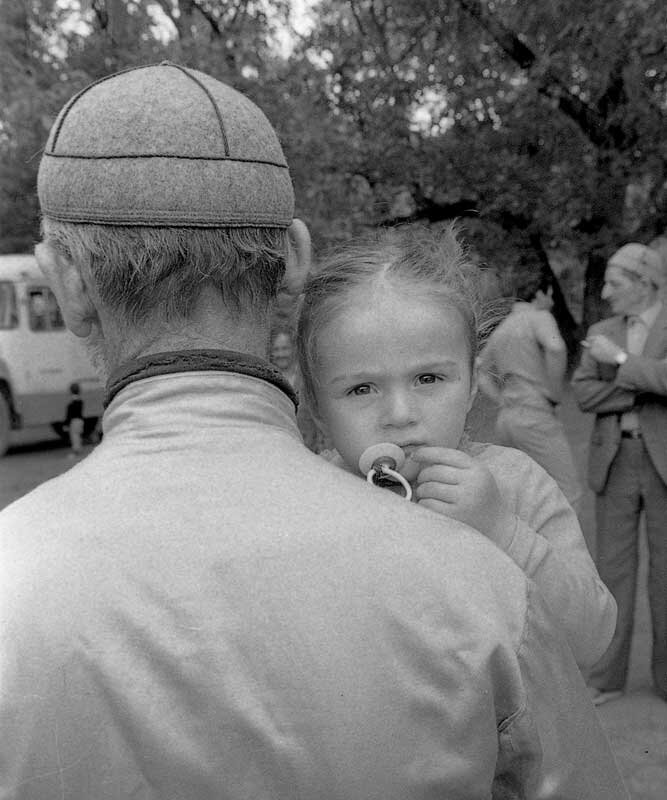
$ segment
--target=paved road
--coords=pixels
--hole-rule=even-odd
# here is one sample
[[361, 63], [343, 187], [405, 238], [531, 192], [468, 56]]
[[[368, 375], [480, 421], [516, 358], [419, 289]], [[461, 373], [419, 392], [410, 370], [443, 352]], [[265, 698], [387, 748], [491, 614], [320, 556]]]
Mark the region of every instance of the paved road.
[[[610, 741], [622, 775], [633, 800], [667, 800], [667, 704], [652, 693], [650, 671], [651, 631], [646, 589], [647, 558], [645, 542], [640, 542], [640, 570], [633, 643], [632, 647], [627, 692], [623, 698], [598, 708], [597, 713]], [[581, 477], [584, 484], [588, 442], [592, 424], [592, 416], [580, 413], [576, 407], [572, 395], [567, 395], [562, 410], [563, 420]], [[484, 402], [476, 404], [471, 415], [472, 434], [482, 440], [492, 440], [494, 413]], [[590, 550], [595, 553], [594, 496], [587, 489], [584, 500], [581, 518], [583, 531]]]
[[[631, 658], [628, 692], [623, 698], [598, 708], [599, 718], [609, 738], [623, 777], [633, 800], [667, 800], [667, 704], [652, 694], [649, 663], [650, 651], [650, 625], [646, 594], [646, 550], [642, 546], [642, 562], [635, 629]], [[68, 450], [46, 429], [15, 437], [16, 444], [0, 462], [0, 509], [38, 484], [68, 469], [73, 462], [68, 459]], [[576, 411], [572, 398], [568, 396], [563, 409], [563, 417], [580, 471], [583, 476], [591, 418]], [[470, 428], [477, 439], [492, 440], [494, 413], [490, 407], [481, 401], [473, 410]], [[589, 546], [594, 553], [595, 537], [593, 514], [593, 498], [590, 492], [585, 497], [582, 523]]]

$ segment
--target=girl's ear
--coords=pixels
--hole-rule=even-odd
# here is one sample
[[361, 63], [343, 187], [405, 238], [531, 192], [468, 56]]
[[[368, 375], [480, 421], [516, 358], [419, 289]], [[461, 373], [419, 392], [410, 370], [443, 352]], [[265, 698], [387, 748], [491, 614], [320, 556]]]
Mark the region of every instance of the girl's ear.
[[78, 265], [46, 243], [39, 243], [35, 249], [35, 255], [41, 270], [47, 279], [62, 311], [64, 321], [71, 332], [78, 337], [85, 338], [90, 335], [93, 324], [98, 318], [96, 309], [91, 300], [89, 292]]
[[478, 379], [480, 358], [478, 356], [475, 360], [471, 370], [470, 391], [467, 408], [467, 412], [468, 414], [471, 410], [478, 391]]
[[318, 449], [324, 442], [324, 447], [330, 449], [328, 429], [326, 425], [316, 410], [302, 398], [297, 411], [297, 423], [308, 446], [311, 447], [311, 442], [318, 445]]
[[311, 402], [302, 396], [300, 402], [299, 409], [297, 413], [297, 418], [301, 417], [311, 422], [318, 432], [325, 437], [329, 436], [326, 424], [319, 413], [315, 401]]

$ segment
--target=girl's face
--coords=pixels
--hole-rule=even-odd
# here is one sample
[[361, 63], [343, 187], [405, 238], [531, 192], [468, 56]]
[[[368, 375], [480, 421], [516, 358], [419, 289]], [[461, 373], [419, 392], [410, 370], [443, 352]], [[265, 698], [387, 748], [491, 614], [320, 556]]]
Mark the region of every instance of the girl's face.
[[[365, 287], [350, 297], [343, 310], [318, 333], [315, 395], [319, 417], [349, 469], [358, 471], [359, 456], [371, 445], [387, 441], [400, 446], [408, 455], [422, 445], [458, 448], [476, 389], [476, 382], [471, 371], [470, 346], [462, 316], [457, 310], [445, 306], [425, 293], [386, 284]], [[409, 458], [403, 473], [412, 480], [410, 464]]]

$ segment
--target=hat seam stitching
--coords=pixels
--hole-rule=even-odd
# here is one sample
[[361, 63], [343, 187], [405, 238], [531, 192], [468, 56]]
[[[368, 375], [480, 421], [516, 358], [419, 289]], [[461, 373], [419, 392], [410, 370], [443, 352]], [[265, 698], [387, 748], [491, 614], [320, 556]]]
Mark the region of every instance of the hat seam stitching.
[[183, 160], [231, 162], [265, 164], [263, 165], [274, 166], [283, 169], [289, 169], [287, 164], [274, 161], [253, 158], [249, 158], [225, 156], [208, 156], [184, 155], [169, 153], [116, 154], [93, 155], [66, 153], [56, 153], [47, 151], [43, 154], [53, 158], [89, 160], [122, 160], [159, 158]]
[[[113, 219], [117, 213], [119, 217], [139, 219], [145, 216], [146, 211], [131, 211], [122, 207], [100, 214], [95, 214], [89, 207], [83, 208], [71, 208], [66, 212], [56, 210], [52, 211], [45, 204], [44, 211], [46, 216], [65, 218], [77, 218]], [[174, 208], [157, 213], [154, 209], [150, 211], [151, 219], [169, 220], [176, 214], [181, 218], [200, 219], [205, 216], [212, 221], [218, 221], [220, 217], [219, 212], [206, 213], [201, 211], [193, 212], [186, 212], [177, 208]], [[234, 222], [242, 222], [250, 219], [271, 222], [275, 217], [274, 213], [261, 214], [257, 213], [247, 214], [237, 214], [225, 213], [225, 221]], [[287, 215], [283, 219], [290, 219]]]
[[190, 73], [190, 71], [177, 64], [171, 63], [171, 65], [188, 77], [201, 89], [209, 100], [217, 118], [223, 142], [224, 151], [226, 156], [229, 157], [230, 153], [229, 144], [220, 110], [212, 95], [202, 82]]

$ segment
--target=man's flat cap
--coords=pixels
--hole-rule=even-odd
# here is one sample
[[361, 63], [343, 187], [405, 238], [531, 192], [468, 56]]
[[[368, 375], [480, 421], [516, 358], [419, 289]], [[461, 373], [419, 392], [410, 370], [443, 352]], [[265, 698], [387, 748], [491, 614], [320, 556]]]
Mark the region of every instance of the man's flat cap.
[[664, 272], [661, 255], [655, 250], [640, 243], [630, 243], [623, 246], [611, 256], [608, 262], [608, 266], [617, 266], [639, 277], [650, 281], [658, 288], [662, 287], [665, 281]]
[[57, 221], [90, 224], [174, 227], [288, 227], [293, 217], [294, 199], [289, 172], [277, 135], [261, 110], [245, 96], [202, 72], [166, 62], [127, 70], [97, 81], [73, 97], [60, 113], [50, 133], [39, 168], [38, 191], [42, 214]]

